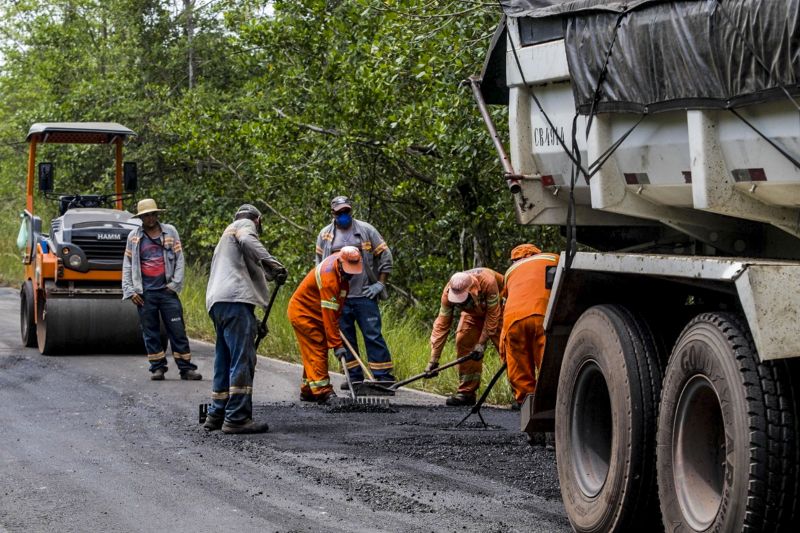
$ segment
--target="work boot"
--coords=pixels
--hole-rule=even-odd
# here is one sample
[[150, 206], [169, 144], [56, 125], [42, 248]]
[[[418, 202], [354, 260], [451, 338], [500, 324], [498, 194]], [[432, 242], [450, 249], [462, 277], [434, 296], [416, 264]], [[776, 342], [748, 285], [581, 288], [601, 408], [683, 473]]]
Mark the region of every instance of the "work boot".
[[180, 378], [183, 380], [202, 380], [202, 375], [194, 370], [191, 369], [180, 373]]
[[317, 397], [312, 394], [306, 394], [302, 392], [300, 394], [300, 401], [305, 402], [315, 402], [317, 401]]
[[152, 372], [150, 380], [159, 381], [166, 379], [165, 378], [166, 369], [162, 368], [159, 368]]
[[216, 417], [207, 415], [203, 427], [205, 430], [210, 431], [218, 430], [222, 428], [224, 420], [222, 417]]
[[391, 374], [387, 374], [380, 376], [375, 376], [375, 380], [376, 382], [386, 386], [389, 386], [393, 384], [397, 381], [395, 377]]
[[328, 392], [321, 394], [317, 396], [317, 403], [321, 405], [325, 405], [334, 401], [337, 397], [336, 393], [332, 390]]
[[268, 432], [268, 423], [258, 423], [251, 419], [249, 419], [241, 423], [231, 423], [226, 420], [222, 423], [221, 430], [222, 432], [228, 434], [251, 434], [264, 433]]
[[510, 408], [513, 411], [520, 411], [521, 409], [521, 403], [516, 401], [512, 401]]
[[475, 405], [476, 401], [476, 396], [472, 394], [457, 393], [447, 398], [445, 402], [447, 406], [471, 406]]

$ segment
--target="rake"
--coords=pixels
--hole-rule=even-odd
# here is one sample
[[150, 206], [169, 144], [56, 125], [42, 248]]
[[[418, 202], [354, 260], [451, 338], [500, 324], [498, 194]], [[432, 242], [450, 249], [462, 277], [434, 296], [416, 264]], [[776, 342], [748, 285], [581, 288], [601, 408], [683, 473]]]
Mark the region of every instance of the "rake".
[[501, 376], [505, 371], [508, 363], [504, 362], [491, 380], [478, 401], [475, 406], [472, 407], [470, 411], [455, 427], [457, 428], [463, 424], [468, 418], [474, 414], [477, 414], [484, 427], [487, 429], [488, 425], [483, 418], [480, 412], [481, 408], [488, 396], [491, 390]]

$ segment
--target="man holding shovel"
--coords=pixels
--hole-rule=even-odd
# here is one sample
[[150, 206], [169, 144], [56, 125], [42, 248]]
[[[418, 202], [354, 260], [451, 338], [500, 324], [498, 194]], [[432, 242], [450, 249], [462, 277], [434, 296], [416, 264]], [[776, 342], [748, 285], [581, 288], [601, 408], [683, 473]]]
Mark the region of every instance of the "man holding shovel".
[[363, 272], [363, 263], [360, 250], [353, 246], [345, 246], [339, 251], [329, 256], [309, 272], [291, 297], [288, 308], [288, 316], [294, 330], [299, 346], [304, 370], [301, 387], [301, 400], [325, 403], [336, 396], [331, 385], [328, 370], [328, 350], [334, 350], [335, 357], [344, 363], [346, 350], [341, 339], [338, 321], [348, 294], [350, 278]]
[[234, 222], [225, 229], [213, 255], [206, 296], [206, 307], [214, 323], [216, 340], [212, 401], [203, 427], [208, 430], [220, 429], [225, 433], [262, 433], [268, 431], [268, 424], [252, 421], [252, 389], [256, 358], [254, 343], [258, 327], [254, 308], [267, 306], [269, 292], [266, 281], [273, 281], [280, 286], [286, 281], [287, 269], [268, 253], [259, 240], [261, 229], [261, 212], [251, 204], [244, 204], [236, 212]]
[[487, 268], [476, 268], [471, 270], [454, 274], [443, 290], [439, 313], [434, 323], [431, 338], [431, 357], [425, 372], [435, 373], [439, 365], [439, 359], [450, 330], [454, 314], [459, 312], [460, 316], [456, 333], [456, 349], [458, 358], [471, 354], [472, 358], [458, 365], [459, 385], [457, 393], [446, 399], [447, 406], [470, 406], [476, 404], [476, 392], [480, 385], [482, 369], [482, 359], [486, 344], [490, 339], [498, 347], [502, 314], [499, 295], [503, 285], [503, 275]]

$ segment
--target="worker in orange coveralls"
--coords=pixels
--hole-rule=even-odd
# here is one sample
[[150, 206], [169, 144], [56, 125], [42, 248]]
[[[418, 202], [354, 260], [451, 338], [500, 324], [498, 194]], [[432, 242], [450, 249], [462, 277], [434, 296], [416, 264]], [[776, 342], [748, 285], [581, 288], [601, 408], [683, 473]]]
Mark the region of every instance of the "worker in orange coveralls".
[[505, 301], [502, 327], [500, 337], [500, 356], [507, 364], [508, 378], [515, 395], [516, 404], [512, 408], [518, 408], [528, 394], [534, 394], [545, 348], [545, 335], [543, 324], [551, 289], [546, 288], [546, 270], [548, 266], [557, 266], [559, 259], [558, 255], [541, 252], [539, 248], [531, 244], [523, 244], [514, 248], [511, 253], [512, 264], [505, 274], [503, 288], [501, 295]]
[[308, 273], [292, 296], [288, 306], [288, 316], [298, 341], [304, 370], [301, 388], [301, 400], [323, 403], [336, 396], [331, 385], [328, 370], [328, 350], [332, 348], [338, 361], [346, 354], [340, 334], [338, 321], [349, 289], [349, 279], [363, 271], [363, 264], [360, 251], [355, 246], [345, 246], [340, 251], [329, 256]]
[[454, 313], [459, 312], [460, 318], [456, 333], [456, 349], [458, 358], [472, 353], [474, 359], [458, 364], [459, 382], [457, 393], [447, 398], [446, 406], [470, 406], [476, 404], [476, 392], [480, 385], [482, 369], [482, 359], [487, 341], [491, 339], [499, 351], [499, 339], [502, 315], [500, 301], [500, 293], [504, 276], [488, 268], [477, 268], [467, 271], [454, 274], [442, 292], [439, 314], [434, 322], [431, 338], [431, 356], [425, 371], [435, 375], [441, 353], [448, 336]]

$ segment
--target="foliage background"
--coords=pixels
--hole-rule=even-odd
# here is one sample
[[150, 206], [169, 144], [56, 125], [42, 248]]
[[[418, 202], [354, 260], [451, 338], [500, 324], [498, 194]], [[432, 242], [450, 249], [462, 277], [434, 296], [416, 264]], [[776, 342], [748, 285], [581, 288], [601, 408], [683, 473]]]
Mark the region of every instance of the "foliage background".
[[[385, 307], [387, 336], [401, 374], [415, 373], [426, 357], [427, 338], [441, 288], [453, 272], [478, 265], [505, 271], [509, 249], [521, 242], [532, 241], [547, 249], [560, 249], [561, 238], [553, 228], [517, 226], [497, 158], [469, 90], [459, 83], [479, 70], [500, 13], [496, 3], [465, 0], [67, 0], [0, 0], [0, 200], [4, 208], [0, 277], [7, 282], [17, 282], [22, 271], [15, 259], [16, 216], [24, 208], [25, 134], [32, 123], [47, 121], [116, 121], [133, 129], [139, 135], [128, 145], [126, 159], [138, 162], [140, 186], [137, 198], [152, 197], [169, 210], [163, 218], [179, 227], [194, 277], [184, 298], [199, 305], [187, 322], [197, 324], [197, 334], [211, 335], [202, 306], [205, 271], [217, 240], [239, 203], [252, 202], [265, 212], [264, 245], [290, 269], [290, 289], [313, 265], [314, 237], [329, 220], [328, 202], [334, 195], [347, 194], [355, 200], [355, 216], [373, 223], [391, 246], [396, 264], [391, 280], [393, 297]], [[102, 148], [43, 149], [41, 158], [56, 162], [56, 189], [71, 192], [104, 192], [110, 190], [111, 156]], [[287, 324], [273, 329], [268, 350], [281, 354], [296, 350]], [[52, 214], [52, 206], [37, 198], [38, 213]], [[502, 133], [506, 110], [495, 109], [495, 119]], [[403, 363], [407, 350], [424, 352], [416, 356]]]

